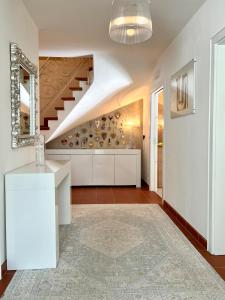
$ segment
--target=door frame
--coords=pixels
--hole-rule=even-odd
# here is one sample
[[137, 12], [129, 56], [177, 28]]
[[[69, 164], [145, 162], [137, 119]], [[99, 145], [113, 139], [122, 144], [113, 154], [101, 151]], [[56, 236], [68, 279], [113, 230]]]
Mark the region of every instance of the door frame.
[[225, 53], [225, 27], [211, 39], [210, 86], [210, 119], [209, 152], [209, 160], [208, 201], [207, 239], [208, 243], [208, 251], [215, 255], [225, 255], [225, 242], [224, 231], [225, 227], [224, 223], [225, 211], [224, 197], [225, 193], [225, 186], [222, 182], [222, 179], [225, 174], [225, 162], [223, 163], [224, 159], [225, 141], [222, 137], [221, 128], [224, 128], [225, 124], [221, 115], [221, 111], [223, 111], [225, 106], [221, 106], [221, 94], [224, 95], [224, 89], [218, 80], [221, 75], [221, 71], [220, 66], [225, 67], [225, 60], [223, 57], [221, 65], [221, 58]]
[[[152, 92], [150, 102], [150, 156], [149, 154], [150, 160], [150, 177], [149, 190], [157, 193], [158, 188], [157, 185], [158, 181], [157, 177], [158, 165], [158, 95], [161, 91], [165, 92], [163, 84], [161, 86]], [[163, 175], [162, 182], [163, 188], [162, 188], [164, 191], [164, 161], [165, 163], [164, 156], [164, 147], [163, 149], [163, 167], [162, 165]], [[164, 95], [164, 100], [165, 98], [165, 93]], [[164, 133], [163, 131], [163, 135], [164, 137]], [[165, 120], [165, 115], [164, 118]], [[163, 194], [162, 197], [163, 199]]]

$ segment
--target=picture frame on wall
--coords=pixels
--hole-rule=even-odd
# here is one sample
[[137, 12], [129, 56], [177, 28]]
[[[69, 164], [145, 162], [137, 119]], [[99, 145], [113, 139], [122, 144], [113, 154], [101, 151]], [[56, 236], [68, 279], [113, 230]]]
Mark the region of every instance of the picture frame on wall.
[[196, 113], [195, 98], [195, 83], [196, 63], [196, 59], [193, 59], [181, 69], [177, 72], [171, 77], [171, 92], [170, 107], [171, 119], [176, 118]]

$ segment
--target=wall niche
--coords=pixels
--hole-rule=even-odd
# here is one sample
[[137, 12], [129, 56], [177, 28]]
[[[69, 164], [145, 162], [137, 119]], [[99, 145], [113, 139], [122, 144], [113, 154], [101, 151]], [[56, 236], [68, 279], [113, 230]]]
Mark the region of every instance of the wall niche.
[[119, 149], [142, 149], [143, 121], [143, 101], [140, 100], [135, 102], [92, 120], [74, 128], [61, 136], [46, 144], [47, 149]]

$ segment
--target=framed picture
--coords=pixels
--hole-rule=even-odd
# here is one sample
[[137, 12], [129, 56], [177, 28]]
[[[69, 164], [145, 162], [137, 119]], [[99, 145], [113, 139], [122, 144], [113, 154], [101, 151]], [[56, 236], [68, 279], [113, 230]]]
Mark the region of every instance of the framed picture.
[[171, 118], [175, 118], [180, 117], [187, 115], [196, 113], [195, 102], [195, 76], [196, 60], [194, 59], [186, 65], [180, 70], [175, 74], [171, 77], [171, 101], [170, 106]]

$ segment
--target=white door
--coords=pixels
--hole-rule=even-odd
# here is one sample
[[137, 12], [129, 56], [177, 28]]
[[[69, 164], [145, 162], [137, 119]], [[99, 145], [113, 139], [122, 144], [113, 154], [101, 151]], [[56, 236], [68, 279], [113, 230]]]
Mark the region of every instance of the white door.
[[92, 184], [92, 155], [72, 155], [71, 158], [71, 174], [72, 186], [87, 186]]
[[93, 185], [114, 185], [115, 180], [114, 179], [114, 168], [115, 170], [114, 163], [114, 155], [93, 155]]
[[136, 155], [116, 155], [115, 158], [115, 185], [136, 185], [137, 179], [137, 168]]

